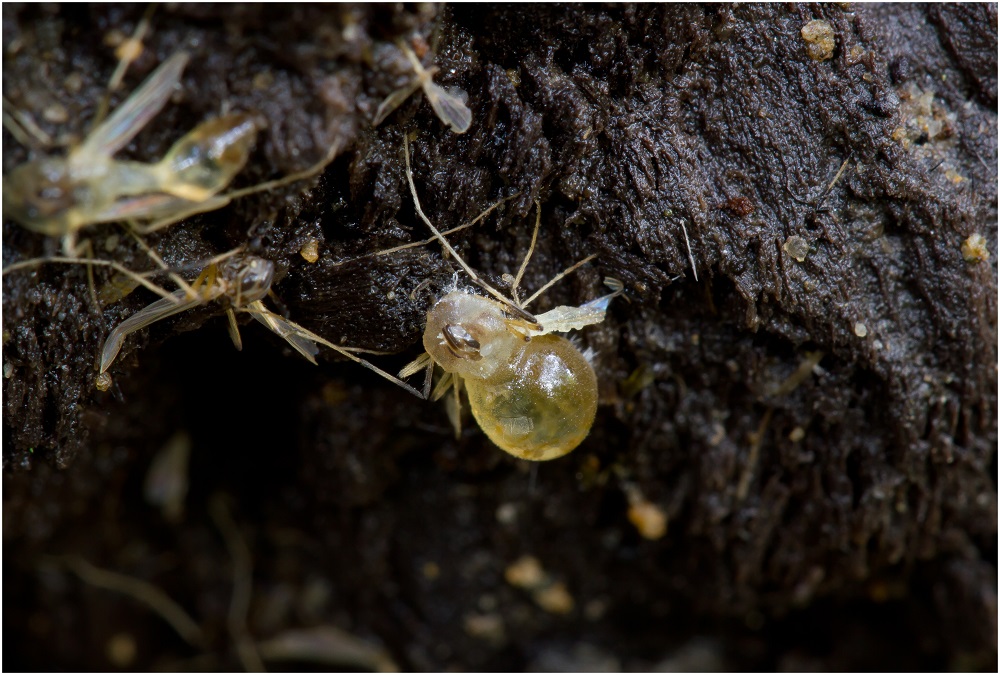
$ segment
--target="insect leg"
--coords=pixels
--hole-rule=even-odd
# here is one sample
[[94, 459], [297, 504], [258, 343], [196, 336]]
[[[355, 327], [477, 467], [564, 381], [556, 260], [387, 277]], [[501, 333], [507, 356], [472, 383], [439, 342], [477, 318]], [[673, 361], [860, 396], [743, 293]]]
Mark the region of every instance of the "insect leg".
[[226, 310], [228, 321], [229, 334], [237, 351], [242, 351], [242, 342], [234, 310], [230, 308]]
[[35, 258], [12, 264], [2, 270], [2, 275], [22, 269], [27, 269], [47, 263], [53, 263], [104, 266], [109, 267], [126, 276], [133, 279], [151, 291], [165, 299], [178, 302], [172, 294], [153, 283], [141, 274], [135, 272], [114, 261], [64, 256], [56, 256], [44, 258]]
[[7, 98], [2, 97], [2, 124], [23, 147], [30, 148], [50, 148], [53, 144], [52, 138], [34, 122], [33, 118], [27, 113], [15, 107]]
[[435, 401], [441, 399], [449, 390], [454, 384], [455, 377], [453, 373], [446, 371], [435, 386], [431, 395], [431, 400]]
[[446, 411], [454, 431], [456, 440], [461, 438], [462, 425], [461, 424], [461, 404], [460, 393], [462, 384], [462, 380], [457, 376], [455, 376], [452, 388], [454, 397], [446, 401]]
[[[284, 319], [266, 309], [260, 301], [255, 301], [243, 309], [265, 324], [284, 339], [288, 340], [286, 334], [295, 336], [296, 340], [303, 339], [323, 345], [335, 351], [349, 359], [376, 373], [411, 393], [419, 398], [423, 398], [420, 392], [406, 383], [369, 362], [356, 356], [351, 352], [357, 350], [336, 345], [303, 327], [289, 320]], [[272, 324], [265, 320], [265, 317], [281, 328], [277, 329], [272, 328]], [[293, 347], [299, 349], [296, 345], [290, 341]], [[314, 363], [314, 359], [309, 359]]]
[[[475, 218], [469, 222], [441, 232], [441, 235], [449, 235], [473, 226], [488, 215], [503, 203], [521, 194], [516, 192], [515, 194], [501, 199], [486, 209]], [[422, 246], [438, 240], [437, 237], [431, 237], [427, 239], [379, 251], [373, 254], [379, 256], [386, 255], [407, 249]]]
[[110, 79], [105, 92], [99, 103], [92, 125], [96, 127], [104, 118], [107, 113], [111, 94], [118, 89], [129, 67], [142, 53], [143, 48], [142, 41], [149, 27], [151, 18], [156, 8], [156, 4], [151, 3], [138, 23], [131, 37], [122, 42], [116, 49], [116, 55], [119, 59], [117, 66]]
[[522, 306], [526, 307], [537, 298], [545, 291], [560, 280], [580, 267], [595, 259], [598, 254], [593, 254], [574, 264], [557, 275], [539, 289], [526, 300]]
[[134, 223], [129, 223], [127, 231], [144, 251], [151, 260], [162, 270], [167, 273], [168, 277], [180, 288], [186, 292], [189, 298], [193, 298], [197, 295], [192, 287], [181, 277], [170, 269], [155, 250], [148, 245], [134, 229]]
[[333, 160], [339, 153], [342, 147], [342, 142], [338, 139], [330, 148], [323, 158], [311, 166], [283, 177], [230, 192], [221, 197], [227, 197], [227, 201], [252, 194], [271, 190], [319, 175]]
[[511, 291], [515, 302], [518, 302], [518, 294], [517, 289], [522, 279], [527, 266], [535, 247], [540, 226], [540, 221], [541, 209], [540, 204], [536, 199], [535, 203], [536, 209], [536, 220], [530, 245], [528, 250], [523, 260], [518, 272], [511, 285]]
[[455, 259], [474, 282], [496, 298], [506, 305], [514, 305], [512, 301], [481, 279], [477, 273], [467, 264], [437, 228], [433, 224], [423, 211], [421, 207], [413, 178], [410, 160], [409, 145], [409, 139], [404, 136], [404, 153], [407, 177], [415, 208], [419, 216], [429, 228], [445, 249]]
[[432, 360], [430, 356], [426, 351], [414, 360], [405, 366], [399, 371], [398, 376], [401, 378], [406, 378], [424, 369]]
[[100, 312], [101, 306], [96, 289], [93, 270], [93, 265], [91, 262], [93, 255], [93, 246], [89, 239], [80, 244], [74, 246], [77, 255], [85, 260], [86, 271], [88, 280], [88, 289], [90, 297], [97, 312]]

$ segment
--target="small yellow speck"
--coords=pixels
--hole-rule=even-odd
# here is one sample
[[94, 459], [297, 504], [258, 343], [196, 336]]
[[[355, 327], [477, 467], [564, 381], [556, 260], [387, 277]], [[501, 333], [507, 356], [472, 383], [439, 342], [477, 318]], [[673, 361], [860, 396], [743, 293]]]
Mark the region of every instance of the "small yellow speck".
[[134, 61], [141, 56], [144, 48], [141, 41], [129, 37], [116, 47], [115, 52], [115, 56], [121, 61]]
[[824, 61], [832, 58], [836, 43], [834, 29], [829, 22], [821, 20], [813, 20], [804, 25], [800, 32], [806, 44], [806, 50], [809, 57], [816, 61]]
[[517, 508], [516, 504], [508, 502], [500, 505], [497, 507], [495, 515], [498, 522], [504, 525], [513, 525], [517, 520]]
[[56, 124], [61, 124], [67, 122], [69, 118], [68, 112], [64, 106], [58, 103], [47, 106], [42, 112], [42, 117], [48, 122]]
[[330, 406], [339, 406], [349, 399], [349, 394], [342, 384], [335, 380], [330, 380], [321, 388], [321, 395], [323, 402]]
[[952, 183], [957, 185], [966, 180], [966, 178], [953, 169], [948, 168], [945, 172], [945, 175]]
[[95, 384], [96, 388], [100, 391], [107, 391], [110, 387], [112, 383], [112, 377], [107, 373], [101, 373], [95, 377]]
[[84, 83], [82, 75], [77, 72], [73, 72], [64, 80], [64, 86], [67, 92], [71, 94], [78, 94], [82, 89]]
[[785, 252], [799, 262], [804, 262], [809, 252], [809, 245], [805, 239], [797, 235], [792, 235], [786, 240], [782, 247]]
[[590, 621], [597, 621], [604, 617], [608, 609], [608, 601], [599, 598], [588, 601], [583, 610], [585, 618]]
[[105, 46], [112, 47], [118, 47], [126, 38], [127, 40], [125, 33], [117, 29], [112, 29], [103, 35], [103, 42]]
[[505, 641], [505, 628], [502, 616], [495, 613], [489, 614], [474, 614], [466, 615], [463, 619], [463, 627], [466, 633], [471, 637], [483, 640], [487, 642], [500, 645]]
[[423, 564], [422, 569], [422, 573], [426, 579], [431, 580], [437, 579], [440, 574], [440, 567], [436, 562], [428, 561]]
[[847, 59], [848, 65], [855, 65], [860, 62], [865, 54], [865, 49], [859, 45], [853, 45], [849, 50]]
[[856, 322], [854, 325], [854, 332], [857, 337], [862, 338], [866, 337], [868, 333], [867, 327], [864, 323], [860, 322]]
[[989, 252], [987, 247], [985, 238], [979, 232], [971, 235], [962, 243], [961, 249], [964, 260], [970, 264], [986, 262], [989, 258]]
[[258, 91], [263, 91], [269, 89], [274, 83], [275, 79], [273, 74], [269, 69], [258, 73], [253, 77], [252, 84], [253, 88]]
[[561, 582], [556, 582], [534, 593], [534, 598], [537, 604], [544, 610], [550, 613], [563, 615], [573, 611], [575, 604], [574, 600], [565, 585]]
[[646, 388], [653, 384], [655, 380], [655, 373], [652, 367], [646, 364], [640, 364], [621, 384], [621, 393], [626, 398], [632, 398]]
[[726, 437], [726, 430], [720, 423], [716, 422], [713, 426], [713, 432], [708, 441], [710, 445], [714, 447], [719, 445]]
[[641, 536], [649, 540], [657, 540], [666, 535], [668, 522], [666, 513], [655, 504], [644, 499], [635, 499], [630, 505], [627, 513], [629, 521], [634, 525]]
[[793, 442], [797, 443], [801, 441], [805, 438], [805, 429], [800, 426], [796, 426], [789, 434], [788, 438]]
[[527, 555], [520, 558], [505, 569], [504, 576], [506, 581], [513, 586], [520, 588], [534, 588], [545, 582], [546, 576], [539, 560], [531, 555]]
[[872, 601], [876, 603], [885, 603], [890, 597], [889, 589], [887, 583], [880, 581], [878, 581], [871, 584], [869, 588], [869, 596]]
[[319, 257], [319, 241], [315, 239], [310, 239], [303, 244], [300, 250], [300, 254], [308, 263], [315, 263]]
[[114, 666], [118, 668], [127, 668], [133, 663], [137, 653], [137, 647], [135, 639], [132, 635], [123, 632], [113, 635], [106, 644], [106, 654], [109, 662]]

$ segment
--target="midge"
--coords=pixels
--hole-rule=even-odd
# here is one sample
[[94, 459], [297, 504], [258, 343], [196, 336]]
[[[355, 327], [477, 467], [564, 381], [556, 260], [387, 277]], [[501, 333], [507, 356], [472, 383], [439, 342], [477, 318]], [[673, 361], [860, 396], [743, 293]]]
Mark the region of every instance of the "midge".
[[129, 98], [64, 157], [48, 156], [22, 164], [3, 179], [3, 213], [32, 231], [63, 238], [65, 255], [74, 256], [77, 233], [88, 225], [126, 220], [135, 232], [149, 233], [199, 213], [222, 207], [235, 197], [270, 189], [314, 175], [332, 158], [333, 149], [321, 163], [296, 174], [224, 195], [219, 194], [245, 166], [258, 132], [258, 125], [248, 113], [234, 113], [207, 120], [179, 139], [158, 162], [150, 163], [114, 159], [114, 155], [128, 144], [161, 110], [174, 91], [190, 55], [180, 51], [161, 64]]
[[[552, 334], [578, 329], [603, 321], [610, 300], [622, 292], [620, 281], [605, 280], [613, 292], [577, 307], [561, 306], [535, 317], [526, 308], [556, 281], [597, 256], [591, 256], [562, 272], [522, 302], [517, 291], [537, 239], [541, 216], [538, 210], [531, 245], [515, 278], [505, 274], [510, 283], [511, 297], [507, 297], [483, 281], [459, 255], [422, 211], [413, 179], [407, 139], [404, 143], [407, 178], [417, 213], [444, 247], [475, 283], [491, 297], [454, 289], [436, 302], [428, 312], [423, 341], [426, 352], [398, 373], [404, 378], [426, 369], [424, 395], [436, 400], [452, 389], [457, 413], [460, 390], [465, 387], [473, 415], [484, 432], [501, 449], [519, 458], [537, 461], [555, 459], [574, 450], [588, 434], [596, 414], [598, 389], [595, 371], [586, 357], [566, 338]], [[434, 366], [440, 366], [444, 374], [430, 393]]]
[[[416, 395], [421, 396], [420, 392], [370, 363], [352, 354], [369, 350], [338, 346], [301, 326], [267, 309], [262, 300], [270, 292], [275, 270], [273, 262], [236, 249], [209, 260], [201, 273], [189, 286], [162, 297], [122, 322], [112, 330], [102, 349], [99, 372], [96, 382], [98, 388], [104, 390], [110, 386], [111, 378], [107, 373], [129, 335], [163, 319], [213, 301], [225, 303], [231, 337], [238, 351], [243, 348], [235, 313], [246, 313], [283, 339], [304, 357], [315, 365], [319, 345], [325, 346], [370, 369]], [[132, 277], [142, 277], [129, 272]]]

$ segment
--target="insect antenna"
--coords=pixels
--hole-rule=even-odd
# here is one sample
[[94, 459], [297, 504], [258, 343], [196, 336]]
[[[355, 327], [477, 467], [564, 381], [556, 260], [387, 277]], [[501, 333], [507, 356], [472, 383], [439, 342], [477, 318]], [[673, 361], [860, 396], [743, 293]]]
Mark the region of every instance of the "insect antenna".
[[129, 227], [127, 231], [146, 254], [176, 285], [187, 293], [189, 298], [195, 297], [195, 292], [187, 282], [175, 272], [170, 269], [155, 250], [146, 243], [138, 233]]
[[[519, 192], [503, 198], [498, 201], [479, 214], [476, 218], [469, 222], [441, 232], [442, 236], [455, 233], [471, 227], [479, 222], [502, 204], [520, 195]], [[377, 256], [386, 255], [407, 249], [422, 246], [439, 240], [436, 236], [427, 239], [379, 251], [373, 254]]]
[[448, 253], [455, 259], [471, 279], [475, 283], [506, 306], [512, 308], [514, 312], [532, 323], [538, 324], [531, 315], [526, 312], [512, 300], [508, 298], [484, 281], [463, 259], [426, 215], [422, 209], [413, 178], [409, 150], [409, 138], [404, 134], [404, 152], [407, 178], [416, 211], [421, 219], [429, 228]]
[[47, 148], [53, 146], [53, 141], [49, 135], [36, 124], [29, 114], [17, 108], [4, 96], [2, 100], [2, 124], [22, 146], [35, 150]]
[[50, 256], [52, 257], [35, 258], [11, 264], [2, 270], [1, 276], [5, 276], [9, 273], [23, 269], [28, 269], [49, 263], [62, 264], [89, 265], [108, 267], [134, 280], [141, 285], [163, 298], [173, 301], [177, 300], [173, 295], [159, 286], [148, 280], [147, 273], [137, 273], [114, 261], [92, 258], [61, 256]]
[[572, 265], [558, 274], [540, 288], [525, 301], [521, 306], [526, 307], [543, 293], [556, 283], [577, 269], [597, 258], [597, 254], [592, 254]]
[[309, 167], [282, 177], [220, 195], [230, 200], [257, 193], [272, 190], [319, 175], [333, 160], [343, 147], [343, 140], [338, 138], [332, 145], [322, 159]]

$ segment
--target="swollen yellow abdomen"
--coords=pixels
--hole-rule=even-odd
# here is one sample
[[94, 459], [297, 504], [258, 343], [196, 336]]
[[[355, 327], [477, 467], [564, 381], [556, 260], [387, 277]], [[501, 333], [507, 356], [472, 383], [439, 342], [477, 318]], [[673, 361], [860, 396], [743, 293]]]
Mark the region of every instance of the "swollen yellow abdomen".
[[597, 381], [593, 368], [576, 347], [565, 338], [554, 335], [542, 335], [534, 338], [513, 356], [508, 365], [486, 380], [464, 379], [473, 415], [486, 435], [501, 449], [523, 459], [537, 461], [554, 459], [569, 453], [579, 445], [588, 434], [596, 415], [597, 399]]

